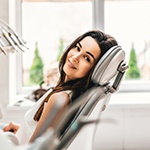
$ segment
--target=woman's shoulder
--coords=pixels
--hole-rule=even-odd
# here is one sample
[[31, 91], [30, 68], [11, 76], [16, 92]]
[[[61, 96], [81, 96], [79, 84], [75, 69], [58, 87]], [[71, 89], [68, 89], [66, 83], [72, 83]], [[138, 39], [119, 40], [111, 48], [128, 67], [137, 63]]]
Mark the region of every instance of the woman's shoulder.
[[45, 105], [49, 104], [48, 105], [54, 104], [52, 105], [55, 105], [55, 107], [61, 107], [69, 103], [70, 103], [70, 97], [67, 92], [63, 91], [62, 91], [60, 92], [59, 92], [52, 94], [47, 104]]
[[52, 94], [51, 97], [57, 99], [67, 99], [65, 98], [70, 99], [71, 93], [71, 91], [69, 90], [65, 91], [62, 91]]

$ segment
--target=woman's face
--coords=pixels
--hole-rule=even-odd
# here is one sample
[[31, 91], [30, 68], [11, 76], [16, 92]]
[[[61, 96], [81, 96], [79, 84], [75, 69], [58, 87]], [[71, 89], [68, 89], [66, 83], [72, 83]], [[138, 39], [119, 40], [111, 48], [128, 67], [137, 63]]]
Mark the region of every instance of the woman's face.
[[65, 65], [64, 63], [63, 71], [65, 72], [66, 76], [66, 81], [71, 80], [72, 80], [85, 77], [89, 72], [98, 59], [101, 53], [101, 51], [97, 43], [92, 37], [88, 36], [87, 36], [78, 43], [77, 43], [75, 47], [70, 50], [67, 55]]

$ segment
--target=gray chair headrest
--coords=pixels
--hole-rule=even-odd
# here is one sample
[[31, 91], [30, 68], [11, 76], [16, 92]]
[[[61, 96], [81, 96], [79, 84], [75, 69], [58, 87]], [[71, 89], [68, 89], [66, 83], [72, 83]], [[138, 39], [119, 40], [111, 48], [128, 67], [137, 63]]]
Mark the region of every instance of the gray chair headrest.
[[102, 57], [96, 65], [96, 66], [92, 75], [92, 80], [102, 86], [108, 83], [109, 83], [110, 80], [116, 75], [117, 71], [118, 68], [122, 61], [124, 61], [125, 57], [125, 53], [120, 46], [115, 46], [111, 48], [110, 48]]

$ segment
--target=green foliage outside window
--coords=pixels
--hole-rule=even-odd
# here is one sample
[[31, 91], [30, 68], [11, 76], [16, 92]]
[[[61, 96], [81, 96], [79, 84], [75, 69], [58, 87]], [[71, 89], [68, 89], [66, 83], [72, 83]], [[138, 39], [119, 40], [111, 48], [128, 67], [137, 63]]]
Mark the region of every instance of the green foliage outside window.
[[60, 42], [59, 51], [57, 57], [57, 59], [55, 60], [59, 61], [63, 53], [64, 47], [64, 42], [62, 38], [61, 37]]
[[40, 84], [43, 80], [43, 62], [39, 54], [38, 45], [37, 41], [35, 44], [35, 48], [34, 55], [35, 53], [34, 57], [33, 62], [30, 69], [30, 83], [33, 84]]
[[136, 53], [134, 47], [133, 43], [132, 46], [130, 53], [129, 64], [128, 65], [129, 67], [126, 73], [126, 79], [139, 79], [140, 77], [140, 71], [137, 64], [138, 64], [137, 59]]

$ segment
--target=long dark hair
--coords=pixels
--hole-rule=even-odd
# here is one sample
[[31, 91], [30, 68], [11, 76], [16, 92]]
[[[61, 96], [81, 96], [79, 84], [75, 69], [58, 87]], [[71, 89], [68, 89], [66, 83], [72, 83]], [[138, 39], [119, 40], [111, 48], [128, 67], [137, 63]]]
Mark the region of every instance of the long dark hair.
[[59, 65], [60, 77], [57, 85], [53, 89], [53, 90], [43, 101], [41, 105], [37, 111], [34, 117], [34, 120], [38, 121], [40, 118], [44, 107], [44, 103], [48, 101], [50, 96], [55, 93], [62, 91], [69, 90], [73, 91], [72, 92], [71, 102], [72, 102], [81, 94], [91, 87], [92, 83], [91, 78], [96, 62], [95, 64], [86, 76], [80, 79], [73, 80], [71, 81], [65, 82], [65, 72], [63, 71], [63, 67], [65, 63], [67, 55], [70, 50], [75, 47], [77, 43], [78, 43], [83, 39], [88, 36], [92, 37], [96, 41], [99, 46], [101, 50], [101, 54], [98, 60], [112, 47], [116, 45], [118, 45], [117, 41], [111, 36], [101, 31], [97, 30], [91, 30], [93, 31], [89, 31], [83, 34], [74, 40], [66, 49], [60, 60]]

